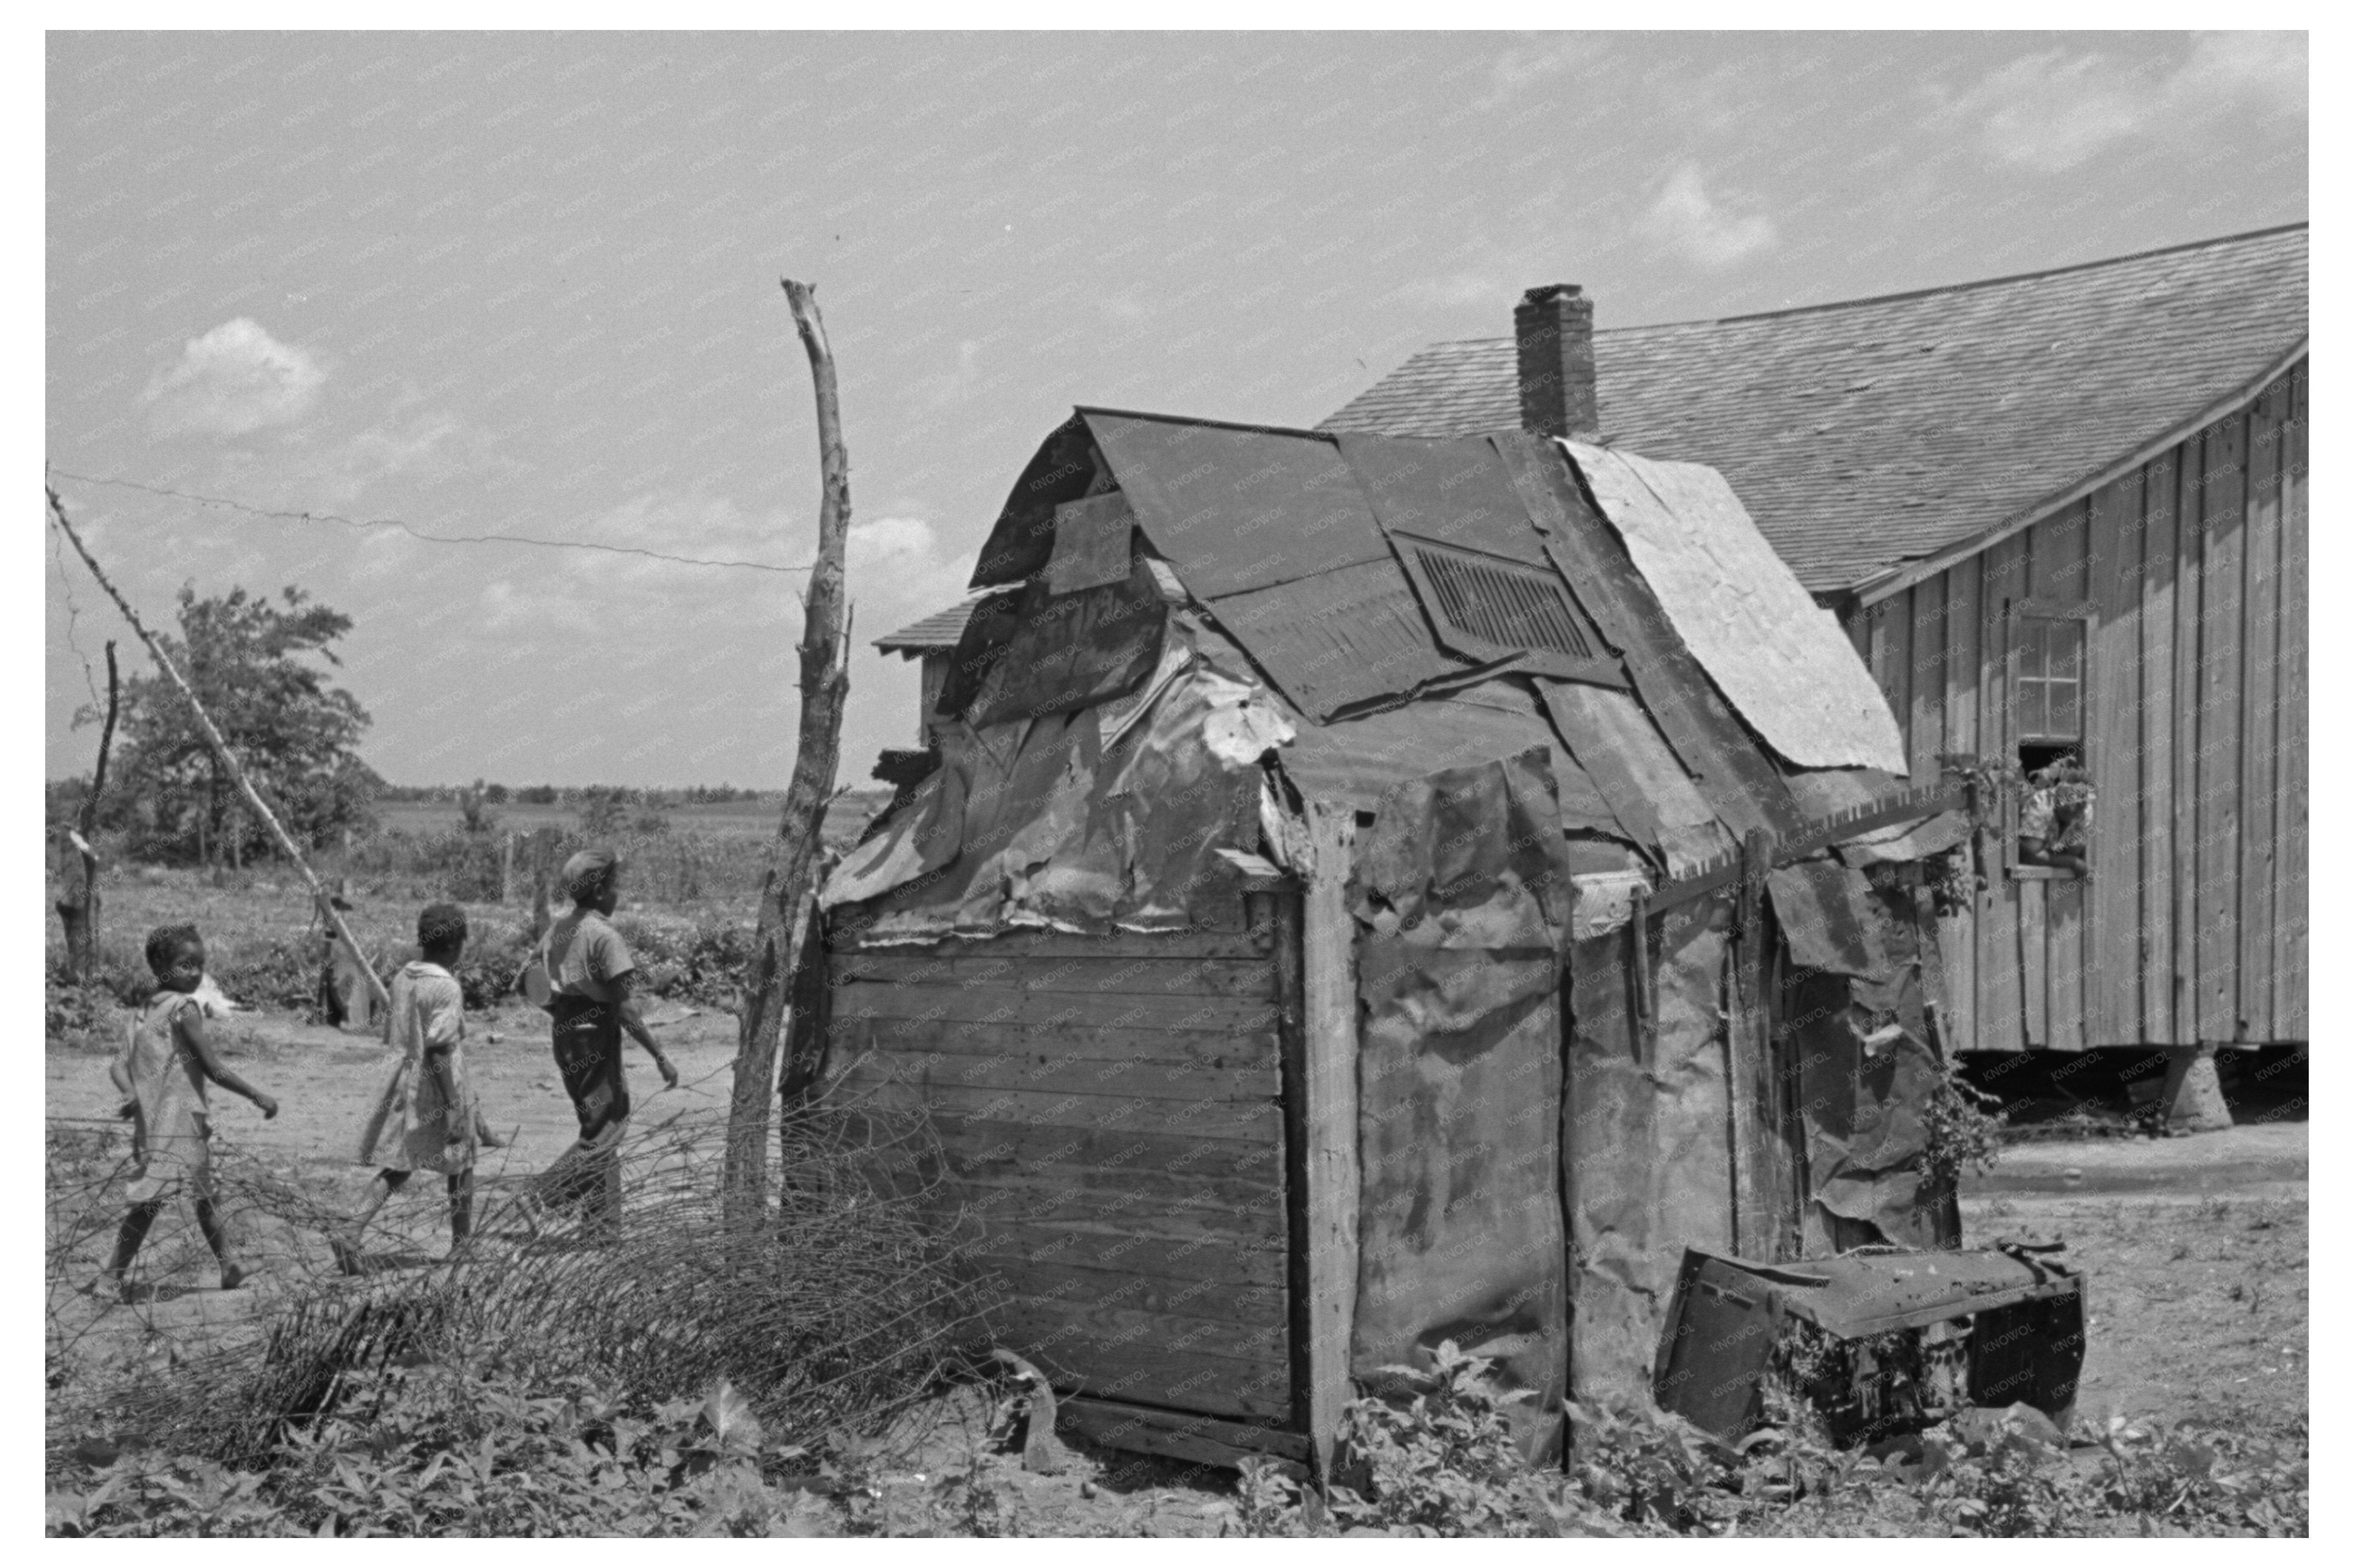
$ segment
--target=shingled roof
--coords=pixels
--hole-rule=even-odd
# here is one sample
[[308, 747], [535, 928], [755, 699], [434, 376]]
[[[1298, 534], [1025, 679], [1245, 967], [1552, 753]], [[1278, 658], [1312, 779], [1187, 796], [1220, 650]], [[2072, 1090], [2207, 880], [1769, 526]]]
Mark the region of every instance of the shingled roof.
[[914, 623], [874, 641], [873, 646], [885, 652], [896, 652], [910, 659], [926, 653], [954, 652], [980, 595], [957, 604], [937, 611]]
[[[1804, 586], [1831, 593], [2009, 523], [2026, 520], [2118, 461], [2265, 376], [2307, 334], [2308, 235], [2301, 224], [2057, 270], [1859, 301], [1716, 320], [1596, 331], [1594, 342], [1603, 428], [1611, 444], [1654, 458], [1697, 461], [1719, 470]], [[1517, 427], [1520, 418], [1512, 338], [1441, 343], [1422, 350], [1322, 423], [1324, 430], [1450, 437]]]

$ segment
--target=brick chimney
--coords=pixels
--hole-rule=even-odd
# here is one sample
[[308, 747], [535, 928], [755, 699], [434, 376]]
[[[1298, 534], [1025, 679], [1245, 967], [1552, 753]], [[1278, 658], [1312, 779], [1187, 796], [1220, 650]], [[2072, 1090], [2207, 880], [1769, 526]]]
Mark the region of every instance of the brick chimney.
[[1577, 284], [1554, 284], [1528, 290], [1514, 312], [1522, 426], [1530, 434], [1592, 440], [1600, 433], [1593, 343], [1593, 305]]

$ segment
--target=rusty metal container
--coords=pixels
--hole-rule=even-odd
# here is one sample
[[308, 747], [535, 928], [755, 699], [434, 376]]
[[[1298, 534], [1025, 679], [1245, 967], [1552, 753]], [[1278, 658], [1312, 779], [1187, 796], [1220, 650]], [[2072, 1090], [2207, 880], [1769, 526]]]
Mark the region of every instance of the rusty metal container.
[[1926, 1426], [1968, 1406], [2027, 1404], [2066, 1426], [2085, 1349], [2086, 1308], [2083, 1276], [2056, 1258], [2056, 1244], [2002, 1244], [1991, 1249], [1936, 1252], [1875, 1250], [1782, 1266], [1686, 1250], [1653, 1371], [1656, 1402], [1729, 1443], [1765, 1423], [1775, 1404], [1812, 1407], [1838, 1443], [1868, 1443]]

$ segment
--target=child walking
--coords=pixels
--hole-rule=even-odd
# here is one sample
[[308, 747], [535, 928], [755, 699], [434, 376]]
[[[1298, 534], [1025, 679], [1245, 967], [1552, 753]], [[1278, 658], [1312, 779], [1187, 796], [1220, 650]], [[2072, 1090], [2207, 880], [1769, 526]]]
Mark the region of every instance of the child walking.
[[209, 1154], [210, 1124], [206, 1086], [209, 1081], [248, 1099], [269, 1119], [278, 1115], [278, 1103], [222, 1065], [206, 1032], [204, 1008], [196, 994], [205, 977], [207, 950], [195, 926], [156, 927], [146, 939], [145, 955], [158, 985], [109, 1073], [126, 1100], [122, 1113], [134, 1121], [133, 1153], [137, 1167], [111, 1262], [98, 1283], [129, 1303], [134, 1296], [124, 1277], [165, 1202], [184, 1192], [192, 1199], [198, 1227], [219, 1263], [221, 1288], [235, 1289], [244, 1283], [247, 1272], [232, 1258], [232, 1245], [219, 1206]]
[[340, 1269], [347, 1275], [362, 1272], [360, 1243], [365, 1227], [415, 1171], [439, 1171], [446, 1177], [453, 1255], [464, 1245], [472, 1232], [472, 1174], [478, 1139], [478, 1108], [465, 1061], [462, 991], [453, 973], [469, 933], [465, 915], [456, 904], [438, 903], [421, 912], [417, 927], [421, 958], [404, 966], [389, 985], [391, 1044], [400, 1053], [360, 1137], [358, 1160], [379, 1168], [363, 1208], [341, 1235], [330, 1235], [330, 1245]]

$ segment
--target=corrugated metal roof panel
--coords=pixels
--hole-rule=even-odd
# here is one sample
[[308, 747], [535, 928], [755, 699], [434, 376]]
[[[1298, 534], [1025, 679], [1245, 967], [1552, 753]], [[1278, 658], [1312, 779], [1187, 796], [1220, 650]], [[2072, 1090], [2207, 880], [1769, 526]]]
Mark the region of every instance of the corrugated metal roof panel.
[[1621, 839], [1630, 838], [1592, 780], [1561, 744], [1531, 693], [1513, 680], [1497, 680], [1380, 713], [1326, 725], [1302, 724], [1294, 741], [1278, 754], [1287, 774], [1307, 796], [1371, 811], [1388, 787], [1440, 770], [1510, 758], [1538, 745], [1550, 747], [1564, 831], [1599, 832]]
[[1229, 595], [1212, 603], [1211, 611], [1293, 705], [1319, 723], [1347, 706], [1412, 691], [1426, 682], [1461, 673], [1473, 665], [1437, 648], [1402, 568], [1385, 552], [1382, 558], [1255, 591]]
[[1552, 570], [1537, 533], [1490, 444], [1484, 440], [1411, 440], [1342, 434], [1339, 438], [1340, 454], [1355, 474], [1380, 523], [1385, 526]]
[[[2047, 272], [1747, 317], [1597, 331], [1595, 346], [1602, 427], [1617, 447], [1711, 465], [1729, 480], [1768, 539], [1810, 591], [1838, 589], [1991, 528], [2154, 438], [2260, 374], [2308, 333], [2308, 234], [2303, 224]], [[1514, 341], [1504, 337], [1430, 345], [1323, 422], [1328, 430], [1447, 438], [1520, 426]]]
[[1355, 478], [1329, 437], [1087, 411], [1083, 415], [1153, 547], [1173, 563], [1193, 594], [1208, 600], [1390, 556], [1387, 544]]
[[1539, 692], [1561, 737], [1617, 816], [1639, 842], [1659, 851], [1670, 876], [1680, 875], [1736, 845], [1645, 711], [1631, 694], [1577, 683], [1543, 682]]

